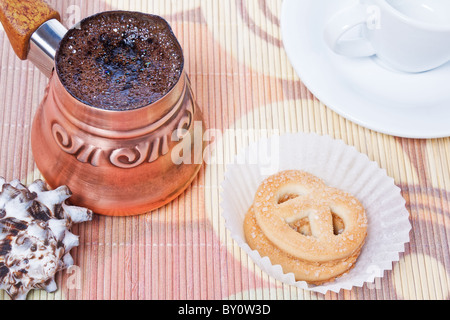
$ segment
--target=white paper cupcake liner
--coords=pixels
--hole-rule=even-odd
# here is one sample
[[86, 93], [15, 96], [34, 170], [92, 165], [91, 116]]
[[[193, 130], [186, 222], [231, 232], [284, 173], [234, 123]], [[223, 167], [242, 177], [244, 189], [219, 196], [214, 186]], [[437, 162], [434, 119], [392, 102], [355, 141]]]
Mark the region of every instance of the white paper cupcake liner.
[[[403, 197], [392, 179], [374, 162], [369, 160], [367, 156], [360, 153], [353, 147], [347, 145], [342, 141], [315, 134], [296, 133], [264, 139], [251, 145], [236, 156], [233, 163], [228, 165], [222, 185], [222, 213], [232, 237], [260, 268], [274, 278], [290, 285], [324, 294], [328, 291], [338, 292], [342, 289], [349, 290], [353, 287], [360, 287], [366, 283], [373, 283], [375, 279], [383, 276], [384, 271], [392, 269], [393, 262], [399, 260], [399, 254], [404, 251], [405, 244], [409, 242], [411, 226]], [[250, 248], [246, 242], [243, 228], [244, 218], [254, 199], [255, 192], [262, 181], [269, 176], [278, 172], [291, 169], [306, 171], [320, 178], [328, 185], [348, 192], [358, 198], [365, 208], [368, 219], [368, 234], [363, 248], [354, 268], [333, 282], [317, 286], [310, 285], [303, 281], [296, 281], [292, 273], [284, 274], [280, 265], [272, 265], [268, 257], [261, 257], [257, 251]]]

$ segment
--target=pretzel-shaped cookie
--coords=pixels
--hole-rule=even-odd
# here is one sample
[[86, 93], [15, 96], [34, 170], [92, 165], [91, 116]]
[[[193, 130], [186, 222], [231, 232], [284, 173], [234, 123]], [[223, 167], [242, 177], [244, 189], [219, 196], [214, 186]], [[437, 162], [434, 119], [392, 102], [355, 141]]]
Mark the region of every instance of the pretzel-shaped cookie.
[[[257, 191], [253, 205], [254, 217], [259, 227], [270, 242], [284, 252], [295, 258], [308, 262], [319, 263], [326, 263], [346, 259], [355, 255], [361, 248], [365, 240], [367, 229], [367, 220], [364, 208], [358, 200], [349, 194], [337, 189], [326, 186], [320, 179], [306, 172], [292, 170], [282, 172], [270, 177], [264, 181]], [[304, 235], [293, 229], [290, 225], [295, 222], [308, 217], [311, 231], [311, 235]], [[344, 230], [336, 235], [333, 225], [333, 214], [343, 220]]]
[[257, 250], [261, 256], [265, 256], [269, 257], [272, 264], [277, 265], [281, 265], [285, 273], [293, 273], [297, 281], [306, 281], [312, 284], [319, 285], [323, 283], [331, 281], [343, 274], [353, 267], [359, 255], [360, 251], [359, 249], [352, 255], [345, 259], [334, 261], [321, 263], [304, 261], [291, 256], [274, 245], [264, 234], [256, 222], [252, 205], [245, 218], [244, 225], [244, 230], [248, 244], [253, 250]]

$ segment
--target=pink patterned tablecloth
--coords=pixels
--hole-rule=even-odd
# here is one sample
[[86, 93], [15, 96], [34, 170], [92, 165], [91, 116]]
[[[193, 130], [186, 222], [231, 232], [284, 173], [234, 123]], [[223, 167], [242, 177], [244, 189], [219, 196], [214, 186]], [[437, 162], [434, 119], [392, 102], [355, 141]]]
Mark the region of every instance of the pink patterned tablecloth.
[[[170, 23], [184, 50], [188, 72], [197, 101], [204, 114], [206, 126], [223, 132], [223, 149], [214, 151], [215, 160], [204, 164], [196, 180], [181, 196], [166, 206], [151, 213], [126, 218], [95, 215], [93, 221], [74, 226], [73, 233], [80, 235], [80, 246], [72, 251], [76, 265], [57, 276], [58, 291], [52, 294], [36, 290], [29, 294], [28, 299], [256, 299], [448, 299], [450, 283], [450, 139], [418, 140], [393, 137], [365, 129], [339, 116], [312, 95], [295, 73], [285, 53], [280, 34], [280, 16], [282, 0], [130, 0], [51, 0], [50, 4], [62, 14], [64, 24], [69, 27], [82, 18], [98, 12], [114, 9], [136, 10], [161, 15]], [[254, 129], [263, 136], [272, 130], [279, 132], [313, 132], [345, 141], [380, 165], [402, 190], [413, 227], [410, 241], [400, 259], [382, 278], [361, 288], [324, 295], [299, 289], [277, 281], [261, 271], [231, 237], [221, 216], [220, 189], [226, 166], [238, 151], [259, 137], [229, 135], [225, 133], [238, 129]], [[34, 163], [30, 145], [30, 127], [48, 80], [29, 62], [20, 60], [15, 56], [4, 31], [0, 28], [0, 175], [10, 180], [17, 178], [28, 184], [41, 176]], [[10, 299], [2, 290], [0, 298]]]

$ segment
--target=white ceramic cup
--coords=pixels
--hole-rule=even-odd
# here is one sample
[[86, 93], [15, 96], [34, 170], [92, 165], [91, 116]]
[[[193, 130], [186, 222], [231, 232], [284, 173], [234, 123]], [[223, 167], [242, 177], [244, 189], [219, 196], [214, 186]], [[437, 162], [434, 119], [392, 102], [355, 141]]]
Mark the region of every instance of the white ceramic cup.
[[[450, 0], [361, 0], [354, 5], [336, 13], [328, 22], [325, 28], [324, 37], [327, 44], [335, 53], [350, 57], [363, 57], [375, 55], [392, 68], [402, 71], [415, 73], [432, 70], [450, 61]], [[348, 37], [358, 29], [360, 33], [359, 37]]]

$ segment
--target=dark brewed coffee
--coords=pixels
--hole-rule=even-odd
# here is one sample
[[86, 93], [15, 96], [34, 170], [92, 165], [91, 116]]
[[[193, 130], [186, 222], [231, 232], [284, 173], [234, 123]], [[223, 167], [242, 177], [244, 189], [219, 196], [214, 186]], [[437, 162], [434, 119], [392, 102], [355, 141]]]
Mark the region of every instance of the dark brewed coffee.
[[113, 11], [92, 16], [82, 21], [79, 26], [72, 28], [64, 38], [59, 47], [56, 58], [56, 70], [64, 86], [74, 97], [83, 102], [94, 107], [110, 110], [129, 110], [139, 108], [155, 102], [168, 93], [178, 80], [183, 68], [183, 55], [179, 44], [168, 24], [160, 17], [138, 13], [119, 11]]

